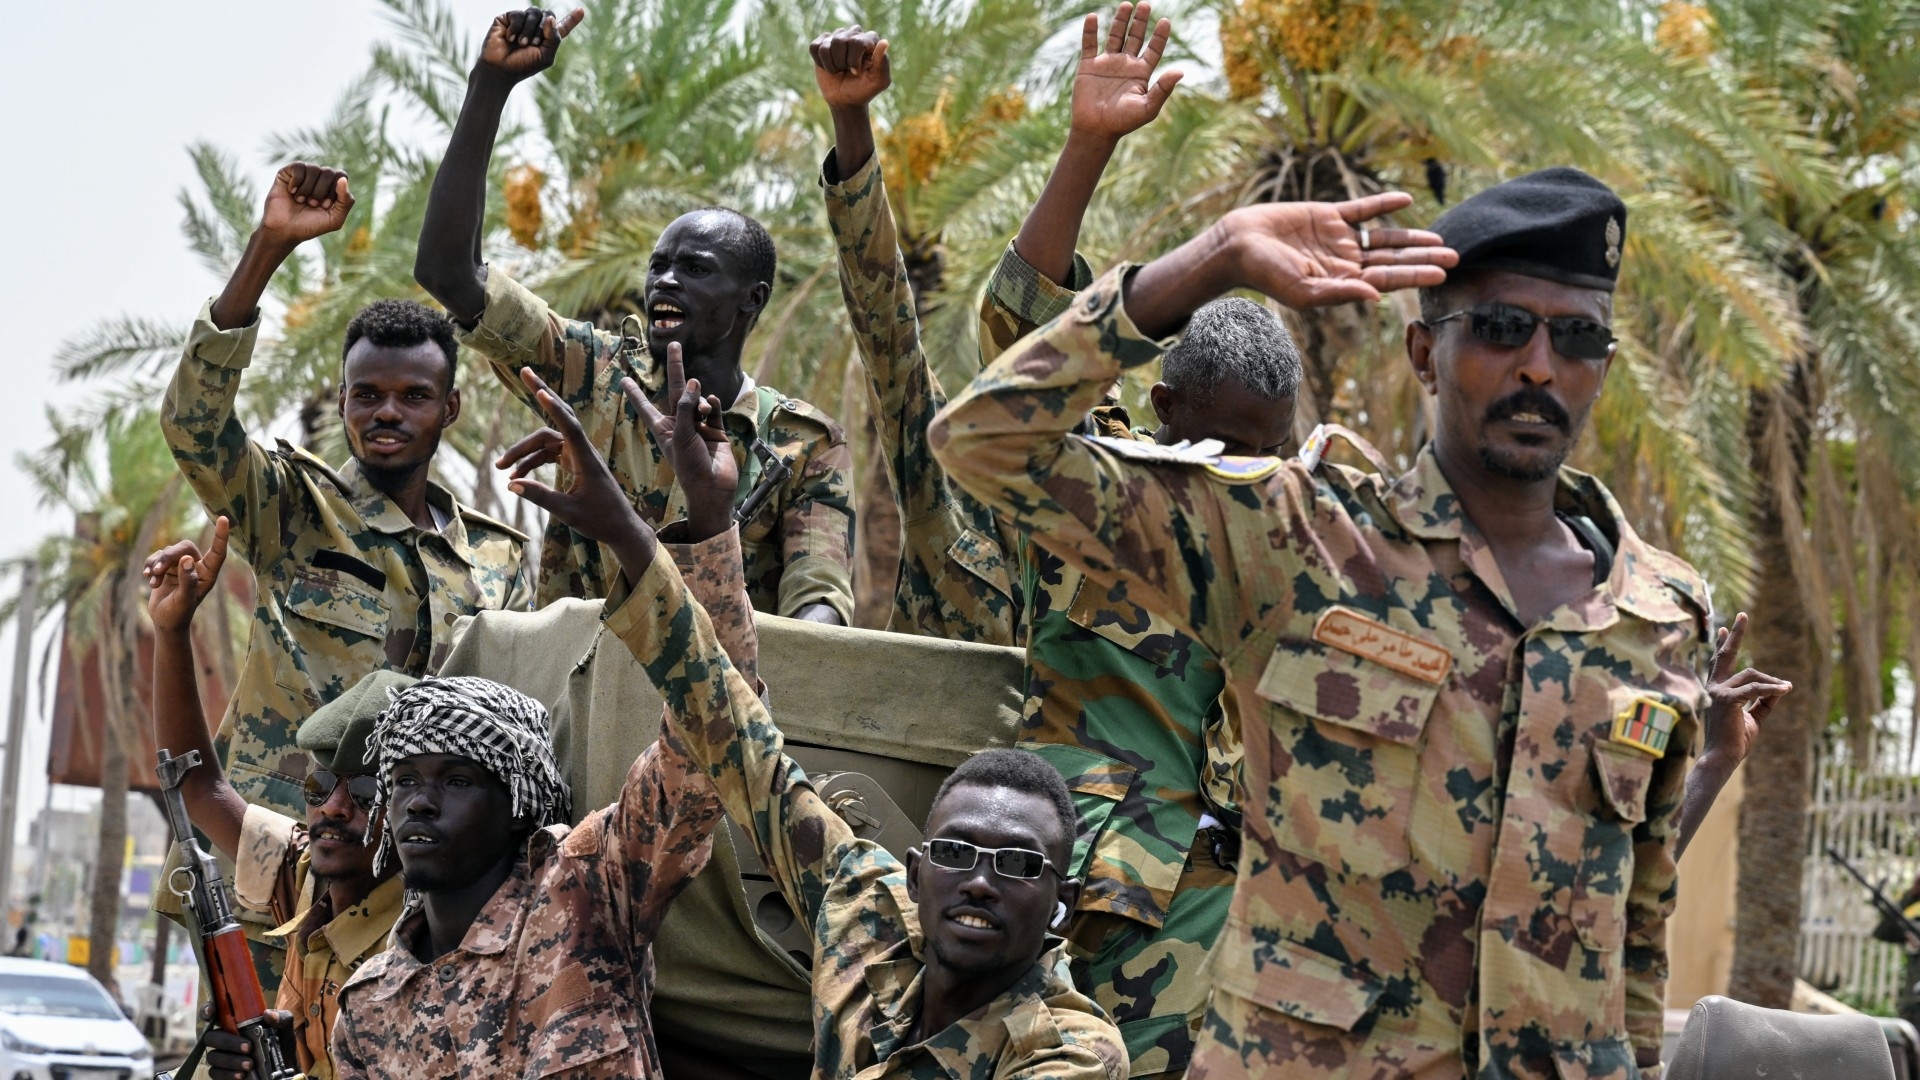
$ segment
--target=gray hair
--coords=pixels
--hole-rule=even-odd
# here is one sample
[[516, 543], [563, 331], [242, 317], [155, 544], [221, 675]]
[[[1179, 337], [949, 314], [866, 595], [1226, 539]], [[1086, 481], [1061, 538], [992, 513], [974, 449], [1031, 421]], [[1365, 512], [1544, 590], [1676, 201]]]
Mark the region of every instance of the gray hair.
[[1195, 311], [1181, 340], [1162, 357], [1161, 381], [1175, 391], [1206, 404], [1226, 378], [1233, 377], [1263, 399], [1276, 400], [1296, 394], [1302, 375], [1302, 360], [1294, 340], [1280, 319], [1266, 307], [1245, 298], [1229, 297], [1213, 301]]

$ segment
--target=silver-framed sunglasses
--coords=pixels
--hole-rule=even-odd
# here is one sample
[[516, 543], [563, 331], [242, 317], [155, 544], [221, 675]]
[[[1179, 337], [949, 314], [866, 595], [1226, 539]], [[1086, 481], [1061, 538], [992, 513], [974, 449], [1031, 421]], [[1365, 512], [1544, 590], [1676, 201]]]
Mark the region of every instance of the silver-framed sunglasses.
[[956, 872], [971, 871], [982, 854], [990, 856], [993, 869], [1000, 876], [1022, 880], [1036, 880], [1047, 870], [1053, 870], [1057, 876], [1065, 877], [1042, 852], [1021, 848], [987, 848], [964, 841], [952, 839], [933, 839], [926, 843], [926, 855], [929, 862], [940, 869]]

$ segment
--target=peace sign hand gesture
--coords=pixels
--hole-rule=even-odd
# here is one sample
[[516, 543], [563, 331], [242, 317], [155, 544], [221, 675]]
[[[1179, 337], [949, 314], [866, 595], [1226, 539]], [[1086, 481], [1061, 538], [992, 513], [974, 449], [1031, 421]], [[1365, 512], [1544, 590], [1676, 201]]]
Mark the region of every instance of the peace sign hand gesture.
[[[507, 489], [546, 511], [569, 528], [612, 549], [630, 581], [637, 581], [652, 561], [656, 549], [654, 532], [641, 518], [588, 437], [571, 408], [528, 367], [521, 368], [521, 379], [551, 424], [509, 447], [496, 462], [496, 469], [513, 469]], [[555, 462], [571, 480], [565, 488], [555, 488], [528, 477], [535, 468]]]
[[680, 343], [667, 345], [667, 400], [674, 404], [674, 416], [662, 415], [632, 378], [623, 379], [620, 385], [667, 462], [688, 501], [688, 529], [694, 541], [706, 540], [730, 529], [733, 500], [739, 484], [738, 463], [719, 418], [724, 414], [717, 396], [702, 396], [699, 381], [685, 376]]
[[1151, 3], [1119, 3], [1102, 48], [1098, 38], [1098, 14], [1088, 14], [1084, 19], [1082, 52], [1072, 89], [1071, 124], [1073, 131], [1115, 141], [1154, 120], [1183, 74], [1170, 71], [1149, 85], [1154, 71], [1161, 58], [1172, 29], [1168, 19], [1151, 22]]
[[1729, 765], [1736, 766], [1745, 760], [1757, 739], [1761, 726], [1776, 702], [1792, 690], [1792, 684], [1749, 667], [1737, 672], [1733, 670], [1749, 621], [1746, 612], [1737, 613], [1731, 625], [1717, 630], [1707, 689], [1709, 701], [1704, 719], [1702, 759], [1711, 756], [1725, 757]]

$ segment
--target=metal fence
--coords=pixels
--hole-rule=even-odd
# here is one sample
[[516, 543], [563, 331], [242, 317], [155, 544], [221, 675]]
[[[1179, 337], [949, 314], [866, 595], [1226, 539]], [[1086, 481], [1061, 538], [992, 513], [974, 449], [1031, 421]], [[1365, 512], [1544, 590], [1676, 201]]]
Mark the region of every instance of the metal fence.
[[1829, 845], [1841, 853], [1896, 900], [1920, 871], [1920, 776], [1889, 773], [1883, 763], [1893, 755], [1871, 754], [1866, 768], [1856, 764], [1843, 742], [1829, 741], [1815, 755], [1808, 858], [1805, 867], [1799, 969], [1804, 980], [1866, 1011], [1892, 1014], [1906, 958], [1900, 947], [1875, 941], [1870, 935], [1879, 920], [1863, 888], [1825, 854]]

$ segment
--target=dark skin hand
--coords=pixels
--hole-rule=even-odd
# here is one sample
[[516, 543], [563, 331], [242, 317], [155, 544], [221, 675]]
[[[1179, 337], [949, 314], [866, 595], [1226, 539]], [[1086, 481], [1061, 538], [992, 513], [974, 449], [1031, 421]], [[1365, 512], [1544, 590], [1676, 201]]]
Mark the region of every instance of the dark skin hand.
[[486, 192], [486, 175], [501, 116], [513, 86], [553, 65], [563, 39], [586, 17], [584, 8], [559, 18], [543, 9], [531, 8], [503, 13], [492, 21], [468, 83], [467, 94], [440, 169], [434, 180], [424, 218], [414, 272], [416, 281], [444, 306], [454, 319], [470, 329], [479, 318], [485, 304], [485, 268], [481, 252]]
[[[203, 764], [185, 773], [181, 787], [189, 818], [220, 850], [232, 856], [239, 848], [246, 806], [220, 769], [198, 693], [190, 626], [199, 605], [212, 592], [228, 554], [229, 522], [224, 516], [216, 519], [212, 543], [204, 559], [193, 541], [180, 541], [147, 557], [142, 570], [150, 589], [148, 611], [154, 627], [155, 671], [153, 705], [156, 741], [178, 756], [198, 750]], [[344, 911], [362, 901], [379, 883], [372, 870], [373, 853], [363, 841], [369, 830], [368, 813], [352, 801], [349, 783], [343, 777], [319, 806], [307, 806], [308, 852], [313, 874], [326, 881], [334, 911]]]
[[223, 331], [249, 326], [257, 315], [259, 303], [273, 274], [300, 243], [341, 229], [354, 204], [344, 171], [296, 161], [279, 170], [270, 186], [262, 217], [228, 283], [212, 306], [212, 322]]
[[[251, 1054], [251, 1042], [242, 1036], [214, 1028], [206, 1036], [207, 1050], [203, 1060], [211, 1076], [218, 1078], [231, 1077], [235, 1080], [252, 1080], [254, 1064]], [[284, 1010], [267, 1010], [265, 1015], [270, 1025], [278, 1030], [285, 1052], [285, 1060], [292, 1063], [295, 1059], [291, 1049], [292, 1013]], [[201, 1008], [202, 1021], [211, 1021], [211, 1005]]]
[[1749, 622], [1746, 612], [1738, 613], [1730, 626], [1718, 629], [1707, 689], [1709, 701], [1703, 723], [1703, 749], [1687, 779], [1679, 821], [1679, 837], [1674, 858], [1679, 859], [1731, 775], [1748, 756], [1770, 711], [1792, 688], [1792, 684], [1749, 667], [1733, 671]]
[[869, 111], [870, 102], [891, 86], [890, 62], [887, 57], [889, 43], [876, 33], [854, 25], [821, 35], [810, 44], [817, 84], [830, 111], [835, 131], [835, 145], [827, 163], [827, 181], [836, 184], [860, 169], [872, 158], [875, 146]]
[[1152, 79], [1172, 30], [1170, 20], [1152, 21], [1152, 4], [1118, 4], [1103, 43], [1098, 34], [1098, 15], [1089, 13], [1083, 23], [1083, 45], [1072, 91], [1070, 132], [1055, 167], [1013, 243], [1020, 257], [1057, 284], [1068, 286], [1081, 225], [1098, 183], [1121, 139], [1156, 119], [1182, 75], [1175, 71]]
[[[610, 504], [608, 492], [619, 493], [609, 469], [587, 441], [572, 413], [529, 368], [522, 368], [522, 381], [541, 403], [554, 425], [531, 434], [504, 451], [495, 467], [511, 471], [508, 489], [557, 515], [562, 522], [585, 535], [623, 537], [637, 528], [652, 532], [621, 494], [617, 499], [624, 512]], [[725, 433], [712, 422], [721, 413], [717, 397], [702, 394], [698, 379], [686, 379], [676, 343], [667, 352], [668, 393], [677, 406], [672, 417], [661, 414], [631, 378], [622, 380], [622, 388], [678, 478], [688, 502], [687, 536], [698, 543], [732, 528], [731, 506], [739, 484], [738, 467]], [[566, 493], [527, 478], [534, 469], [556, 462], [576, 480]], [[620, 560], [631, 584], [652, 557], [647, 550], [647, 561]], [[569, 440], [568, 427], [580, 433], [577, 440]], [[643, 548], [634, 545], [631, 553], [637, 560]]]

